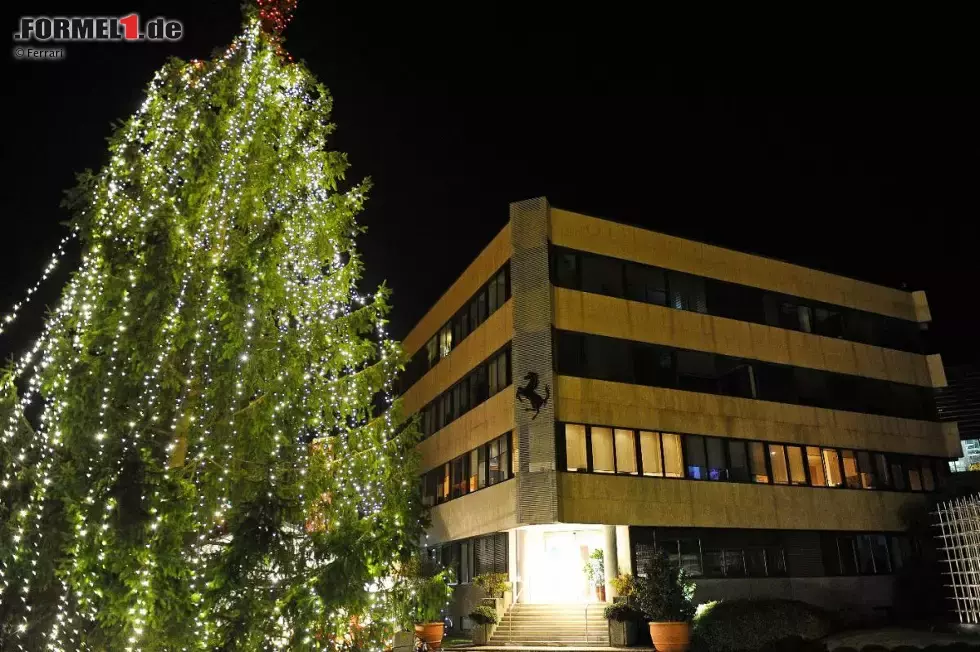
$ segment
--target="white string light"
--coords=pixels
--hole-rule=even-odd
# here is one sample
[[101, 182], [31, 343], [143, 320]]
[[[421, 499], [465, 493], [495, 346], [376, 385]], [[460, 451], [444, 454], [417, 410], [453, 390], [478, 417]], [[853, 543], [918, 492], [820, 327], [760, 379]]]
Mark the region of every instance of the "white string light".
[[[375, 535], [378, 528], [404, 525], [396, 508], [410, 492], [402, 435], [391, 410], [392, 381], [401, 354], [384, 332], [387, 291], [366, 299], [355, 290], [362, 266], [352, 244], [360, 231], [354, 220], [365, 199], [363, 187], [336, 192], [346, 162], [324, 149], [330, 100], [303, 67], [288, 63], [254, 20], [227, 50], [210, 62], [172, 63], [157, 74], [140, 109], [113, 137], [108, 165], [92, 180], [89, 212], [63, 241], [39, 280], [0, 322], [0, 334], [50, 275], [71, 239], [79, 237], [84, 254], [40, 336], [0, 379], [0, 397], [11, 405], [2, 429], [2, 498], [14, 508], [0, 551], [0, 603], [17, 605], [15, 649], [24, 650], [40, 637], [52, 652], [89, 649], [86, 632], [107, 622], [104, 610], [125, 603], [124, 626], [111, 625], [122, 650], [140, 652], [165, 614], [161, 591], [182, 591], [195, 614], [181, 649], [212, 649], [225, 644], [228, 599], [213, 579], [225, 568], [224, 550], [237, 545], [230, 527], [259, 499], [298, 507], [269, 533], [271, 547], [296, 553], [246, 569], [249, 581], [237, 592], [274, 605], [267, 618], [252, 624], [268, 649], [333, 649], [352, 641], [352, 623], [388, 623], [382, 577], [397, 561], [395, 543]], [[325, 606], [313, 578], [346, 551], [324, 552], [316, 538], [347, 527], [368, 527], [364, 545], [389, 561], [374, 567], [366, 610], [359, 614]], [[32, 610], [42, 576], [55, 572], [57, 603], [49, 620]], [[66, 542], [56, 571], [44, 540], [50, 534]], [[380, 391], [386, 409], [376, 417], [367, 406]], [[309, 594], [300, 608], [291, 586]], [[105, 584], [113, 576], [124, 586]]]

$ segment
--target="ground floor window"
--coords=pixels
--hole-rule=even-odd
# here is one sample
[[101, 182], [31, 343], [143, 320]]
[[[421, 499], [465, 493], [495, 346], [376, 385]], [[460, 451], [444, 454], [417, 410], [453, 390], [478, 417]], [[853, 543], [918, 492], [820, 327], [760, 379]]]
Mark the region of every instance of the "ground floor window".
[[800, 577], [887, 574], [896, 573], [919, 557], [919, 547], [912, 537], [899, 533], [861, 533], [701, 528], [668, 528], [630, 527], [630, 538], [634, 572], [641, 576], [652, 553], [658, 548], [693, 578], [754, 578], [795, 576]]
[[508, 573], [508, 533], [497, 533], [480, 537], [452, 542], [427, 548], [428, 560], [436, 566], [453, 570], [457, 583], [466, 584], [472, 582], [473, 578], [484, 573]]

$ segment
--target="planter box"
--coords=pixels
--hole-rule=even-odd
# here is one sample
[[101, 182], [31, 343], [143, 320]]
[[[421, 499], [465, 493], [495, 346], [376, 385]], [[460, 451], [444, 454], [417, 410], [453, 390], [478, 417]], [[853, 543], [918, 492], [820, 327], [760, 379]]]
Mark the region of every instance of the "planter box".
[[608, 620], [610, 645], [621, 647], [637, 645], [638, 641], [639, 627], [635, 621], [622, 621]]
[[483, 598], [481, 602], [482, 605], [489, 606], [495, 609], [499, 621], [504, 618], [506, 611], [506, 604], [504, 598]]
[[494, 624], [482, 625], [478, 624], [471, 629], [471, 637], [473, 645], [486, 645], [492, 637], [498, 625]]

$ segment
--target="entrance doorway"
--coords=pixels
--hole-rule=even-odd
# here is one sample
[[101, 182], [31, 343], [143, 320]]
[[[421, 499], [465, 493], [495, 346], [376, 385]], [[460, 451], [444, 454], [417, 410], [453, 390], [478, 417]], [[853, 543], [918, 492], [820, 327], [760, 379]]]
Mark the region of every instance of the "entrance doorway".
[[526, 580], [526, 596], [523, 601], [530, 603], [548, 604], [557, 603], [583, 603], [596, 601], [595, 591], [586, 579], [585, 566], [592, 551], [602, 548], [604, 542], [602, 529], [585, 526], [531, 526], [523, 530], [523, 553], [520, 557], [523, 566], [522, 575]]

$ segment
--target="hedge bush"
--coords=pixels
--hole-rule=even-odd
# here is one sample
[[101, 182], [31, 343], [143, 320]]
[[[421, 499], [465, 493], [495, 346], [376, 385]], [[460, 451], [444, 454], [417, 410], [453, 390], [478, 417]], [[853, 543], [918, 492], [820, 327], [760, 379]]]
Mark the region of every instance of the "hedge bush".
[[780, 641], [796, 638], [808, 641], [821, 638], [830, 633], [834, 624], [829, 614], [815, 606], [800, 601], [769, 599], [755, 600], [738, 600], [714, 602], [702, 607], [694, 620], [693, 641], [696, 650], [715, 652], [736, 652], [758, 650]]

